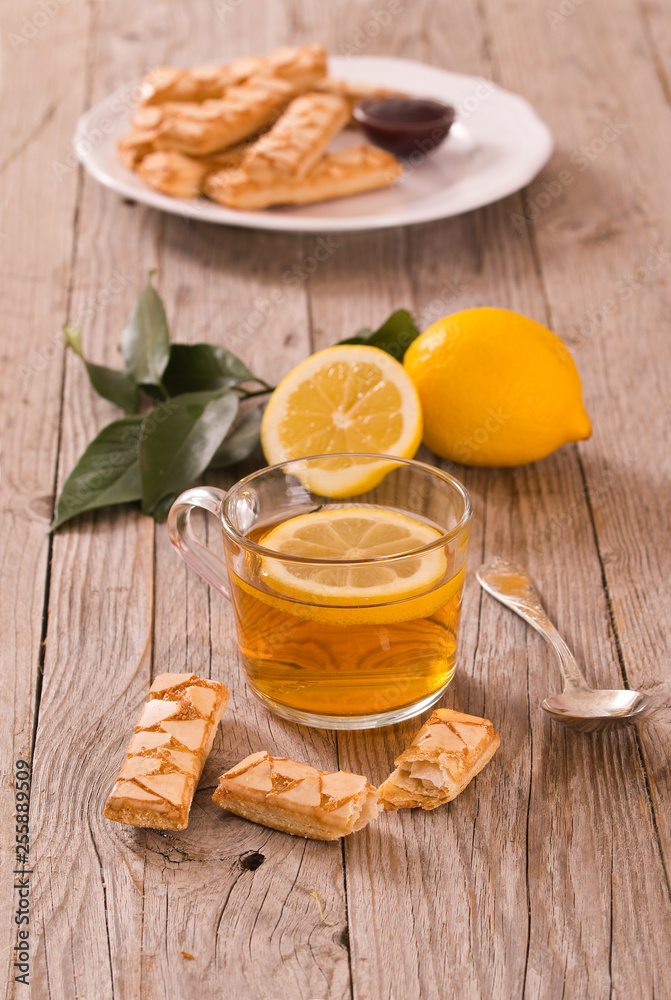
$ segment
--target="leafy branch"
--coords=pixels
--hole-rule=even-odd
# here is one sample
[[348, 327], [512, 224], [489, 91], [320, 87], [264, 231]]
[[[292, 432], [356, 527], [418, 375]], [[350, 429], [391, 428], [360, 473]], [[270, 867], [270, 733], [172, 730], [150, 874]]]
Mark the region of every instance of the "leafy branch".
[[[67, 478], [58, 501], [52, 531], [79, 514], [105, 506], [140, 501], [142, 512], [163, 522], [174, 499], [208, 469], [221, 469], [245, 460], [258, 446], [265, 401], [240, 416], [240, 402], [272, 393], [274, 387], [253, 374], [242, 360], [222, 346], [204, 343], [192, 345], [171, 343], [164, 303], [152, 285], [151, 276], [132, 309], [122, 333], [121, 349], [125, 364], [123, 371], [94, 364], [84, 358], [79, 330], [67, 324], [64, 328], [66, 343], [84, 362], [92, 386], [99, 395], [120, 407], [127, 415], [107, 425], [90, 443]], [[397, 310], [376, 332], [368, 328], [342, 343], [364, 343], [379, 347], [399, 360], [418, 332], [407, 310]]]

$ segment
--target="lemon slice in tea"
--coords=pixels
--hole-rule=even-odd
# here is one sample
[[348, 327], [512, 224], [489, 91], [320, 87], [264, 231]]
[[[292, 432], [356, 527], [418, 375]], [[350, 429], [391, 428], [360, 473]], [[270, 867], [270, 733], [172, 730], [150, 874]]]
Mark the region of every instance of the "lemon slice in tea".
[[463, 581], [463, 572], [446, 581], [447, 563], [444, 549], [440, 546], [392, 562], [380, 557], [400, 556], [439, 540], [443, 533], [436, 528], [400, 513], [386, 509], [354, 506], [348, 508], [318, 511], [293, 517], [272, 529], [259, 540], [263, 546], [284, 555], [320, 560], [337, 560], [332, 563], [290, 562], [264, 557], [261, 576], [264, 582], [274, 593], [305, 605], [293, 613], [337, 624], [380, 623], [428, 616], [441, 607], [459, 590]]

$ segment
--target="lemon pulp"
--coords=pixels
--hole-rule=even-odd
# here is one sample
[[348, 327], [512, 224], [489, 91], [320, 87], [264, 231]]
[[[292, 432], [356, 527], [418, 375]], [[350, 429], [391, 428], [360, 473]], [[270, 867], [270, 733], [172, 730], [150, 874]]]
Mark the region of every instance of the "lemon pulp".
[[[297, 366], [282, 381], [272, 395], [263, 417], [261, 435], [264, 452], [270, 464], [316, 455], [365, 452], [411, 458], [418, 448], [422, 434], [422, 416], [418, 393], [403, 366], [384, 351], [363, 345], [339, 345], [316, 353]], [[325, 495], [343, 497], [375, 486], [390, 467], [389, 463], [335, 459], [309, 471], [309, 487]]]
[[[450, 576], [447, 557], [442, 546], [403, 556], [439, 540], [443, 533], [437, 528], [390, 509], [353, 506], [340, 509], [329, 509], [296, 516], [274, 527], [258, 539], [264, 547], [278, 552], [285, 559], [262, 558], [259, 576], [260, 589], [238, 578], [241, 589], [253, 589], [258, 600], [293, 615], [335, 625], [391, 623], [426, 617], [448, 602], [463, 587], [463, 570]], [[337, 560], [333, 562], [291, 562], [286, 559], [292, 556], [317, 560]], [[392, 561], [378, 559], [387, 556], [398, 556]]]

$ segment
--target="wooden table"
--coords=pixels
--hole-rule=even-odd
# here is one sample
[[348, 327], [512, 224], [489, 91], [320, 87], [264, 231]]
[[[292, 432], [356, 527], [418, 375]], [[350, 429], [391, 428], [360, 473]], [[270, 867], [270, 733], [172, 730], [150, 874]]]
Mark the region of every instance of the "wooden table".
[[[551, 724], [538, 705], [560, 682], [550, 651], [522, 622], [479, 592], [471, 570], [494, 553], [518, 558], [538, 578], [549, 609], [596, 685], [645, 687], [663, 704], [669, 693], [670, 492], [668, 363], [670, 318], [671, 16], [663, 0], [556, 0], [545, 7], [521, 0], [277, 2], [222, 0], [189, 4], [50, 0], [3, 5], [1, 253], [2, 257], [2, 564], [0, 604], [5, 722], [2, 731], [2, 957], [7, 997], [27, 997], [29, 988], [14, 980], [15, 911], [28, 898], [32, 989], [36, 1000], [184, 1000], [195, 997], [397, 1000], [671, 997], [669, 713], [636, 730], [598, 736], [571, 734]], [[177, 340], [226, 343], [271, 382], [308, 354], [405, 305], [426, 324], [448, 312], [475, 305], [508, 306], [550, 325], [567, 342], [581, 372], [594, 437], [531, 466], [500, 471], [454, 468], [470, 490], [475, 507], [459, 669], [444, 704], [493, 719], [502, 739], [496, 758], [456, 802], [433, 813], [392, 813], [342, 845], [306, 842], [224, 815], [209, 801], [217, 774], [257, 748], [363, 773], [378, 783], [417, 726], [339, 736], [276, 721], [250, 699], [240, 676], [230, 607], [177, 559], [162, 527], [128, 508], [87, 516], [48, 539], [53, 496], [89, 438], [118, 411], [92, 394], [80, 362], [63, 348], [60, 330], [65, 320], [81, 324], [91, 358], [116, 365], [122, 323], [149, 269], [155, 267]], [[482, 211], [409, 229], [336, 236], [324, 261], [312, 268], [318, 237], [261, 233], [188, 222], [119, 200], [76, 167], [69, 142], [81, 111], [157, 62], [188, 64], [317, 38], [334, 51], [394, 54], [495, 80], [530, 99], [557, 135], [553, 160], [528, 189]], [[184, 834], [135, 831], [104, 821], [101, 810], [154, 671], [201, 671], [231, 686], [231, 700]], [[32, 761], [30, 875], [15, 875], [14, 762]], [[297, 265], [300, 282], [285, 277]]]

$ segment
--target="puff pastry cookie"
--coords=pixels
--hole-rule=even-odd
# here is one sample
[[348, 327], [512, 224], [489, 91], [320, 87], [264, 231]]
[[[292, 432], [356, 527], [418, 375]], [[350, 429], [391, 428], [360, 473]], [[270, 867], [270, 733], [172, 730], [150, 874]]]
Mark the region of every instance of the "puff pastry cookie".
[[251, 78], [239, 86], [231, 87], [222, 100], [207, 100], [199, 104], [186, 102], [166, 117], [156, 129], [155, 149], [171, 149], [197, 156], [201, 156], [216, 152], [239, 142], [271, 123], [296, 95], [296, 88], [288, 81], [270, 76], [259, 76]]
[[396, 769], [378, 789], [385, 809], [392, 809], [420, 807], [426, 811], [455, 799], [492, 757], [501, 742], [490, 721], [451, 710], [438, 709], [416, 735], [412, 743], [395, 761]]
[[198, 677], [191, 673], [159, 675], [154, 681], [128, 750], [127, 757], [109, 796], [104, 811], [105, 818], [133, 826], [179, 830], [186, 829], [192, 799], [206, 759], [212, 747], [217, 726], [226, 708], [229, 692], [223, 684]]
[[310, 93], [294, 99], [271, 129], [253, 145], [241, 164], [241, 168], [251, 179], [272, 181], [276, 178], [303, 177], [317, 164], [334, 136], [343, 129], [349, 119], [350, 113], [347, 101], [338, 95]]
[[204, 191], [211, 199], [230, 207], [241, 209], [259, 209], [274, 205], [307, 203], [341, 197], [387, 186], [399, 178], [403, 171], [401, 165], [391, 154], [372, 146], [362, 144], [324, 155], [314, 168], [303, 177], [285, 177], [277, 175], [270, 179], [250, 177], [243, 169], [212, 174], [206, 179]]
[[137, 128], [133, 127], [131, 131], [120, 137], [117, 141], [117, 150], [120, 158], [124, 165], [130, 169], [135, 170], [142, 159], [155, 149], [156, 130]]
[[182, 69], [166, 66], [155, 68], [145, 78], [140, 88], [144, 104], [153, 105], [179, 101], [195, 102], [222, 97], [229, 87], [238, 85], [253, 76], [261, 74], [274, 75], [294, 83], [298, 89], [307, 89], [325, 75], [327, 58], [323, 45], [314, 43], [299, 47], [283, 47], [273, 52], [268, 57], [254, 56], [241, 58], [228, 65], [217, 66], [205, 65]]
[[204, 160], [199, 160], [175, 151], [154, 151], [143, 159], [136, 168], [138, 174], [149, 186], [163, 193], [174, 197], [183, 198], [195, 197], [202, 192], [204, 179], [213, 168]]
[[239, 167], [246, 153], [250, 147], [250, 143], [242, 143], [213, 156], [205, 158], [195, 158], [173, 150], [155, 151], [145, 156], [135, 167], [137, 174], [152, 188], [170, 196], [182, 198], [195, 197], [202, 193], [205, 179], [209, 173], [226, 169], [230, 170]]
[[315, 83], [314, 88], [316, 92], [333, 94], [343, 97], [348, 103], [351, 114], [356, 103], [361, 100], [371, 98], [379, 99], [392, 97], [405, 98], [409, 96], [406, 92], [372, 85], [341, 80], [326, 76]]
[[268, 754], [263, 751], [249, 756], [221, 776], [213, 798], [216, 804], [229, 811], [259, 824], [295, 835], [318, 840], [336, 840], [363, 827], [377, 816], [382, 807], [378, 800], [378, 793], [365, 777], [347, 772], [328, 773], [308, 765]]

